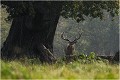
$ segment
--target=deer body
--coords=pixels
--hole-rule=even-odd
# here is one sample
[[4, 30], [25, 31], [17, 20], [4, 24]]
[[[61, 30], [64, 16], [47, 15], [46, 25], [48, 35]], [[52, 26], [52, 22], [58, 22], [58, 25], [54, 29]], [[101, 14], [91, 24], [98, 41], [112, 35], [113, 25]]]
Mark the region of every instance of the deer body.
[[68, 59], [69, 61], [74, 54], [75, 48], [74, 46], [78, 39], [80, 39], [81, 35], [79, 33], [79, 37], [74, 39], [75, 40], [71, 41], [70, 40], [65, 38], [63, 35], [63, 34], [62, 32], [61, 37], [62, 39], [69, 42], [68, 43], [68, 44], [66, 48], [65, 49], [65, 53], [67, 61]]
[[73, 55], [75, 49], [74, 45], [71, 45], [69, 43], [65, 49], [65, 54], [68, 55]]

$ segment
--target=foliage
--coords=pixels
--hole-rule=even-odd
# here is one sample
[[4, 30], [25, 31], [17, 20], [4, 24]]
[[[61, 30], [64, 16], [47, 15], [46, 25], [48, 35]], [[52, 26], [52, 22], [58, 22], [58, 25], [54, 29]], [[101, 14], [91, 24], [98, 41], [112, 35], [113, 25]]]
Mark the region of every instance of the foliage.
[[74, 18], [77, 22], [81, 21], [82, 20], [83, 21], [84, 20], [84, 16], [89, 16], [95, 18], [100, 17], [100, 19], [103, 19], [103, 10], [108, 10], [106, 11], [110, 12], [111, 16], [113, 16], [114, 17], [117, 13], [118, 15], [119, 3], [118, 1], [74, 1], [72, 2], [66, 2], [64, 6], [63, 5], [63, 10], [62, 14], [63, 14], [65, 18], [70, 17]]
[[82, 52], [79, 58], [82, 59], [86, 59], [87, 57], [88, 56], [83, 53]]
[[[9, 15], [7, 19], [10, 20], [15, 17], [17, 16], [24, 15], [34, 16], [35, 14], [32, 3], [30, 2], [16, 1], [11, 1], [13, 2], [10, 1], [6, 2], [8, 1], [3, 1], [0, 3], [4, 4], [2, 6], [3, 8], [7, 8], [6, 9], [9, 14]], [[6, 5], [7, 5], [7, 6], [6, 7]]]
[[4, 7], [3, 9], [2, 7], [1, 12], [0, 14], [3, 16], [0, 16], [1, 18], [1, 44], [2, 42], [2, 45], [5, 40], [9, 32], [10, 27], [11, 23], [12, 22], [6, 22], [6, 20], [5, 20], [8, 16], [9, 15]]
[[[76, 20], [77, 22], [82, 21], [84, 20], [84, 16], [89, 16], [95, 18], [100, 17], [100, 19], [103, 19], [103, 9], [108, 11], [109, 13], [110, 11], [111, 16], [115, 17], [113, 16], [118, 15], [119, 3], [119, 1], [62, 1], [58, 2], [58, 3], [62, 4], [63, 7], [62, 8], [61, 15], [65, 17], [63, 18], [67, 18], [70, 17]], [[2, 4], [9, 6], [7, 7], [7, 11], [10, 13], [9, 18], [9, 19], [19, 15], [26, 15], [35, 16], [36, 11], [35, 10], [36, 1], [35, 3], [34, 1], [32, 2], [33, 1], [27, 2], [22, 1], [18, 2], [14, 1], [12, 2], [2, 1]], [[51, 1], [47, 1], [46, 4], [49, 8], [52, 5], [57, 3], [57, 2]], [[58, 7], [57, 5], [56, 7]]]
[[94, 52], [91, 52], [88, 58], [90, 59], [94, 59], [96, 55], [95, 54]]

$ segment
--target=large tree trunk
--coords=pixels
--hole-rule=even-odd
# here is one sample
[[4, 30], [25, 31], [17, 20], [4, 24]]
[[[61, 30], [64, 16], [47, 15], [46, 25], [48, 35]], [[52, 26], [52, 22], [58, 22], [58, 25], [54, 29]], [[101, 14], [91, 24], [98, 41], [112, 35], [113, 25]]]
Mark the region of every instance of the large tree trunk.
[[4, 46], [2, 48], [2, 56], [1, 54], [2, 59], [14, 59], [22, 57], [27, 55], [27, 56], [31, 58], [34, 57], [38, 57], [42, 62], [46, 61], [47, 62], [52, 62], [54, 59], [53, 55], [47, 55], [44, 50], [44, 46], [52, 52], [53, 52], [53, 41], [55, 32], [59, 18], [61, 9], [61, 5], [60, 2], [51, 2], [51, 4], [47, 2], [35, 2], [34, 5], [35, 12], [35, 16], [34, 17], [29, 15], [20, 15], [14, 18], [10, 29], [9, 34], [5, 42], [4, 41]]

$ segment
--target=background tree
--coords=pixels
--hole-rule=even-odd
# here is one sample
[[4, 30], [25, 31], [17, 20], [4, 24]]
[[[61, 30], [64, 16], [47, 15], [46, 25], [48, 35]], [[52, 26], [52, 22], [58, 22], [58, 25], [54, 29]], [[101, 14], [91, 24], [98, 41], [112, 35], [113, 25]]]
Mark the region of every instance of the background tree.
[[95, 18], [98, 17], [101, 19], [103, 19], [103, 9], [107, 10], [111, 15], [113, 18], [118, 12], [119, 6], [118, 1], [73, 1], [65, 2], [45, 1], [46, 2], [40, 1], [41, 2], [33, 1], [27, 2], [21, 1], [11, 2], [7, 1], [2, 1], [2, 4], [9, 6], [6, 8], [9, 13], [10, 13], [8, 19], [8, 20], [13, 19], [12, 24], [10, 29], [9, 34], [2, 48], [2, 58], [7, 58], [5, 59], [11, 58], [15, 58], [21, 56], [26, 55], [30, 57], [37, 57], [42, 61], [47, 61], [52, 60], [52, 56], [47, 56], [42, 52], [43, 50], [43, 46], [41, 45], [45, 45], [52, 53], [53, 49], [53, 41], [55, 32], [60, 15], [61, 15], [66, 18], [70, 17], [76, 20], [77, 22], [82, 21], [84, 20], [84, 16], [87, 16]]
[[114, 17], [114, 21], [112, 21], [112, 19], [110, 17], [109, 12], [108, 14], [105, 10], [104, 15], [104, 20], [101, 20], [98, 18], [91, 19], [90, 17], [85, 17], [85, 20], [81, 22], [77, 23], [76, 21], [70, 18], [68, 19], [66, 19], [62, 17], [61, 16], [58, 24], [58, 28], [57, 28], [54, 40], [54, 51], [55, 55], [59, 57], [64, 55], [64, 51], [63, 51], [67, 44], [67, 42], [61, 39], [60, 36], [62, 32], [65, 32], [66, 37], [70, 39], [71, 40], [75, 38], [77, 35], [78, 37], [78, 31], [80, 34], [82, 30], [83, 33], [81, 39], [77, 41], [77, 44], [75, 45], [76, 49], [76, 54], [85, 53], [83, 54], [89, 55], [90, 52], [94, 52], [98, 55], [101, 56], [99, 55], [110, 56], [108, 55], [114, 56], [115, 54], [119, 49], [119, 16]]

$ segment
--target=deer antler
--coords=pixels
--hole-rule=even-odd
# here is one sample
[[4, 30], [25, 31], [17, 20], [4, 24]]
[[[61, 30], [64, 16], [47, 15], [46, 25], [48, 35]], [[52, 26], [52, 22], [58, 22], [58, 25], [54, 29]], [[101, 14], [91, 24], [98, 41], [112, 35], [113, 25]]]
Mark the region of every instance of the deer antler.
[[64, 31], [61, 35], [61, 38], [66, 41], [70, 41], [69, 42], [71, 41], [67, 39], [62, 35], [64, 35]]
[[80, 34], [79, 32], [79, 36], [76, 38], [74, 38], [76, 39], [72, 41], [75, 42], [79, 39], [80, 39], [80, 38], [82, 34], [83, 33]]

